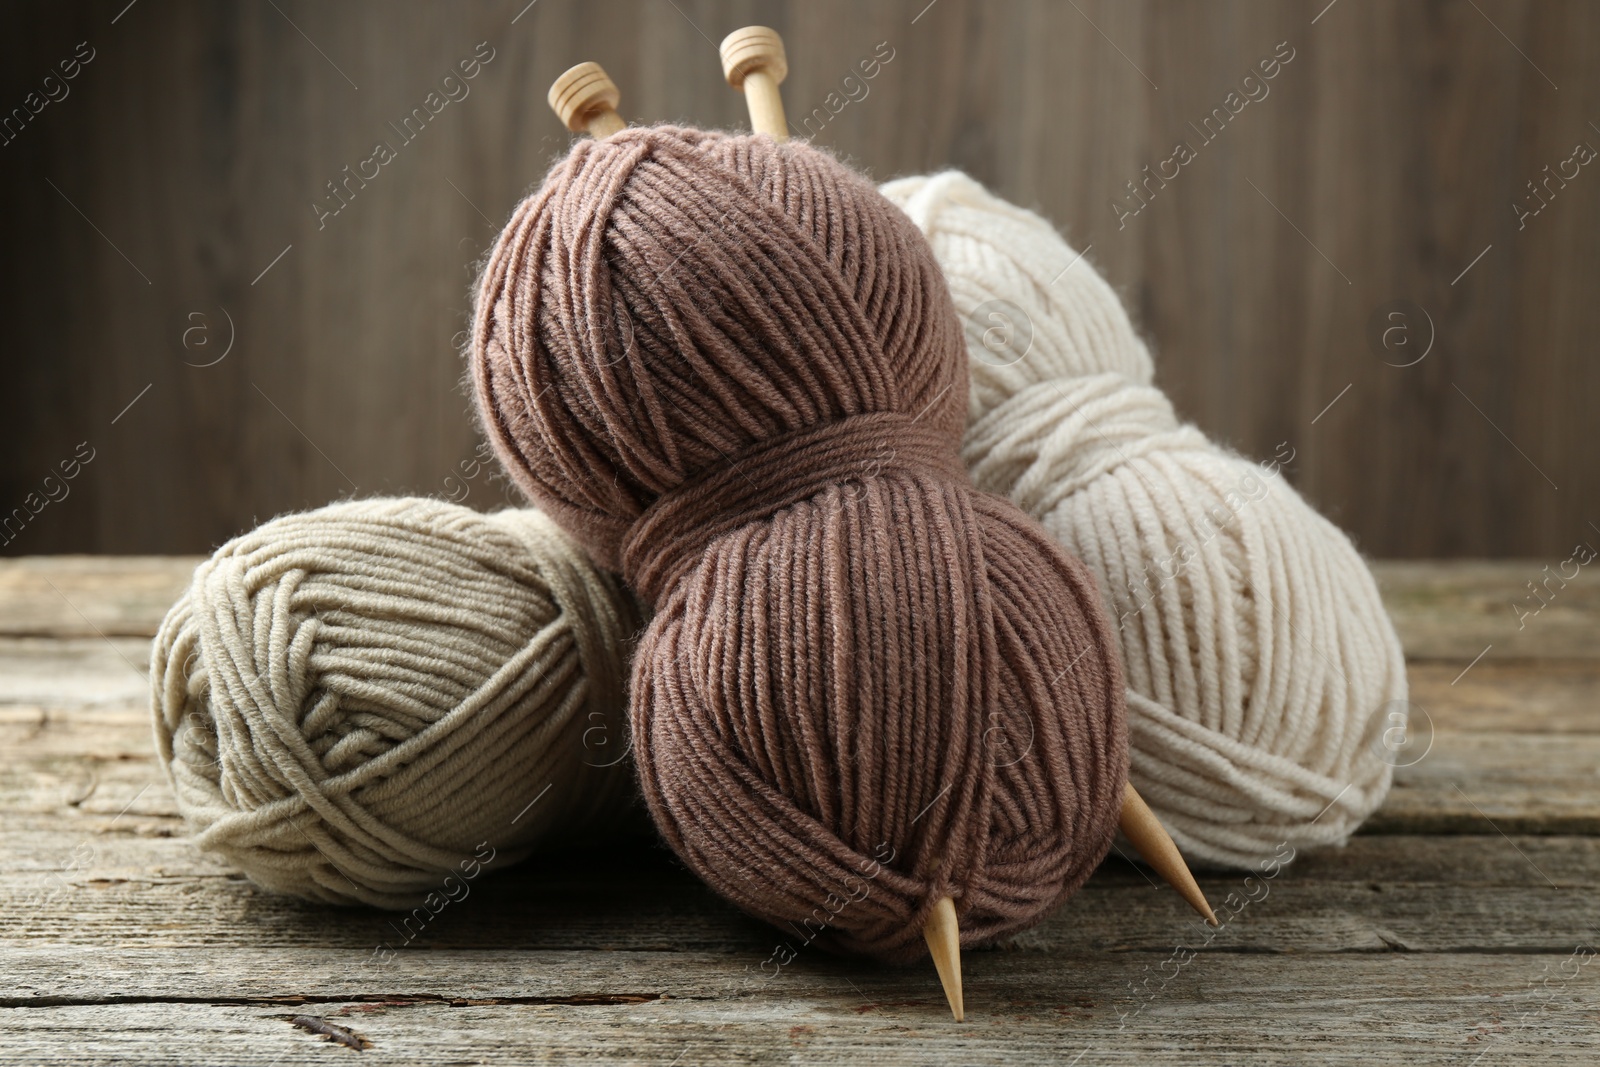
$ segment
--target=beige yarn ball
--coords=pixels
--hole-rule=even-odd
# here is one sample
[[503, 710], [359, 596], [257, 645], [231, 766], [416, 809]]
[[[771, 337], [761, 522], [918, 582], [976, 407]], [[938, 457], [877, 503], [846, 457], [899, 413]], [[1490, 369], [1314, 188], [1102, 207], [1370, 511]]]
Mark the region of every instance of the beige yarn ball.
[[1383, 747], [1384, 729], [1404, 721], [1407, 684], [1400, 644], [1369, 570], [1347, 537], [1305, 503], [1278, 470], [1296, 445], [1286, 441], [1273, 461], [1259, 465], [1209, 442], [1195, 427], [1180, 422], [1165, 396], [1151, 385], [1154, 365], [1111, 287], [1041, 217], [998, 199], [964, 174], [948, 173], [891, 182], [882, 189], [929, 237], [968, 329], [971, 387], [964, 457], [978, 487], [1010, 497], [1094, 571], [1119, 629], [1128, 682], [1132, 781], [1192, 860], [1249, 867], [1274, 855], [1278, 848], [1341, 844], [1382, 801], [1391, 783], [1393, 755]]
[[481, 514], [437, 499], [368, 499], [280, 517], [225, 545], [197, 568], [191, 586], [167, 615], [153, 646], [151, 680], [157, 749], [197, 846], [216, 851], [266, 889], [324, 901], [405, 908], [487, 854], [497, 870], [538, 849], [642, 824], [626, 741], [625, 689], [628, 647], [641, 622], [634, 601], [543, 514], [530, 509]]

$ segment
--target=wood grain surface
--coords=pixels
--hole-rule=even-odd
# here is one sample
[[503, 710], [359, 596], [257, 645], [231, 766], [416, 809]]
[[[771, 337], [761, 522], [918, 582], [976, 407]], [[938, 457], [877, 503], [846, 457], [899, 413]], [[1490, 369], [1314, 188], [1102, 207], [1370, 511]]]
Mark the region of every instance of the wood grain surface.
[[[804, 951], [775, 974], [769, 960], [782, 935], [726, 906], [651, 841], [536, 859], [482, 880], [408, 942], [384, 911], [321, 907], [267, 894], [190, 842], [152, 753], [145, 692], [149, 635], [185, 583], [194, 558], [47, 557], [0, 562], [0, 982], [0, 1064], [220, 1062], [286, 1066], [360, 1055], [363, 1063], [826, 1064], [1351, 1064], [1569, 1064], [1587, 1061], [1600, 1020], [1600, 912], [1594, 893], [1600, 881], [1600, 602], [1574, 596], [1562, 617], [1540, 616], [1549, 640], [1504, 638], [1488, 605], [1515, 588], [1529, 564], [1378, 564], [1379, 577], [1410, 654], [1414, 730], [1431, 738], [1426, 756], [1399, 770], [1389, 803], [1345, 849], [1305, 855], [1254, 890], [1236, 872], [1196, 871], [1225, 925], [1213, 934], [1145, 870], [1113, 856], [1075, 897], [1039, 927], [964, 958], [968, 1022], [952, 1023], [931, 967], [885, 968]], [[319, 1035], [347, 1032], [371, 1046], [360, 1052]]]
[[[85, 2], [17, 5], [0, 37], [0, 114], [23, 103], [82, 41], [95, 53], [67, 88], [0, 147], [4, 391], [0, 393], [0, 518], [23, 508], [0, 552], [200, 552], [274, 514], [353, 494], [434, 493], [486, 507], [504, 499], [504, 485], [461, 472], [477, 445], [457, 352], [476, 264], [511, 209], [570, 141], [544, 100], [554, 76], [582, 58], [600, 61], [620, 85], [626, 118], [743, 127], [743, 101], [722, 82], [715, 44], [733, 28], [763, 22], [784, 34], [791, 68], [783, 93], [795, 129], [881, 178], [957, 166], [1058, 223], [1128, 300], [1180, 411], [1221, 441], [1259, 457], [1294, 446], [1290, 477], [1369, 553], [1386, 557], [1530, 557], [1556, 568], [1582, 539], [1600, 547], [1600, 452], [1590, 441], [1600, 373], [1591, 351], [1600, 326], [1600, 167], [1530, 192], [1582, 142], [1600, 147], [1600, 6], [1585, 0], [1208, 0], [539, 0], [169, 3]], [[483, 41], [492, 56], [409, 142], [392, 131]], [[1158, 169], [1184, 139], [1197, 157], [1140, 203], [1127, 188]], [[1281, 49], [1293, 56], [1247, 105], [1228, 102], [1257, 63]], [[83, 444], [95, 458], [48, 504], [45, 480]], [[370, 182], [347, 179], [382, 139], [399, 146]], [[1214, 137], [1197, 132], [1216, 108], [1239, 109]], [[338, 214], [325, 217], [330, 182], [348, 182]], [[1399, 300], [1411, 301], [1400, 324], [1382, 318]], [[1520, 221], [1514, 203], [1545, 205]]]

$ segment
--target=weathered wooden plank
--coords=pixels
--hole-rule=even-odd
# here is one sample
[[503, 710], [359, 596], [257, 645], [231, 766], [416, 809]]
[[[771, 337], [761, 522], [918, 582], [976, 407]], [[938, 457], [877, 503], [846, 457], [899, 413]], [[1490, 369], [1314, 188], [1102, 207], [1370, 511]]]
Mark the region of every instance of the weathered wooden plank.
[[[0, 763], [0, 814], [78, 811], [86, 813], [171, 816], [177, 814], [176, 803], [155, 762], [153, 743], [147, 734], [141, 747], [136, 738], [137, 726], [122, 723], [115, 732], [121, 736], [109, 749], [82, 755], [65, 755], [50, 750], [55, 743], [45, 740], [55, 733], [52, 722], [31, 736], [18, 724], [5, 732], [16, 746], [16, 755]], [[26, 750], [37, 745], [44, 750], [37, 758], [29, 756]], [[148, 751], [116, 751], [146, 747]]]
[[[1177, 971], [1164, 954], [1063, 960], [1035, 953], [972, 953], [967, 963], [968, 1018], [952, 1022], [926, 969], [897, 970], [816, 958], [799, 960], [770, 982], [696, 958], [617, 956], [608, 974], [597, 968], [571, 972], [513, 953], [487, 953], [417, 962], [418, 971], [479, 972], [479, 997], [441, 996], [425, 972], [350, 1001], [312, 987], [327, 971], [308, 957], [263, 957], [263, 974], [224, 1002], [172, 1003], [187, 996], [178, 983], [155, 1000], [16, 1008], [0, 1013], [0, 1048], [21, 1063], [172, 1062], [313, 1063], [346, 1053], [291, 1025], [293, 1015], [307, 1013], [353, 1029], [372, 1042], [360, 1062], [805, 1064], [847, 1062], [902, 1064], [1222, 1063], [1271, 1064], [1312, 1061], [1339, 1065], [1464, 1062], [1573, 1063], [1591, 1050], [1600, 983], [1570, 950], [1536, 956], [1206, 956]], [[197, 957], [185, 975], [201, 979], [205, 957]], [[288, 997], [259, 995], [275, 983]], [[329, 974], [331, 992], [347, 981]], [[147, 981], [128, 969], [135, 989]]]
[[1506, 833], [1600, 834], [1600, 735], [1477, 734], [1438, 730], [1431, 751], [1413, 766], [1397, 769], [1394, 787], [1382, 808], [1365, 827], [1366, 832], [1481, 833], [1489, 826]]
[[[673, 999], [715, 1000], [778, 993], [805, 998], [832, 991], [843, 1001], [851, 999], [840, 978], [852, 978], [861, 990], [877, 984], [879, 996], [891, 990], [914, 1000], [937, 995], [931, 974], [916, 966], [901, 969], [804, 950], [781, 968], [767, 959], [691, 950], [588, 953], [517, 949], [417, 949], [380, 956], [335, 948], [251, 949], [245, 967], [238, 947], [200, 947], [177, 953], [156, 947], [22, 946], [7, 951], [9, 967], [0, 1007], [23, 1008], [118, 1002], [267, 1002], [312, 1004], [345, 1000], [386, 1001], [591, 1001], [595, 1003]], [[964, 950], [968, 972], [995, 990], [1059, 962], [1049, 949], [1009, 946]], [[1136, 976], [1174, 948], [1169, 942], [1144, 951], [1091, 952], [1074, 957], [1074, 966]], [[1216, 952], [1190, 942], [1180, 971], [1227, 973], [1239, 970], [1241, 961], [1262, 959], [1259, 953]], [[1534, 959], [1573, 952], [1572, 946], [1516, 955]], [[1431, 956], [1440, 963], [1487, 955], [1469, 952]], [[1111, 1001], [1129, 998], [1125, 984], [1107, 985]], [[1320, 956], [1324, 963], [1361, 956]], [[1377, 957], [1380, 967], [1394, 959], [1391, 953]], [[1580, 950], [1579, 972], [1589, 970]]]
[[[555, 887], [518, 878], [476, 888], [454, 915], [447, 911], [424, 925], [425, 913], [346, 912], [266, 896], [239, 880], [133, 872], [123, 878], [84, 879], [73, 871], [66, 882], [52, 875], [22, 879], [0, 890], [0, 900], [27, 928], [9, 920], [0, 925], [0, 936], [13, 947], [27, 943], [179, 953], [205, 947], [239, 952], [236, 967], [247, 970], [261, 948], [318, 948], [347, 963], [396, 951], [509, 948], [532, 952], [701, 951], [719, 953], [756, 966], [783, 945], [804, 946], [804, 936], [760, 925], [690, 887], [662, 884], [662, 900], [607, 891], [596, 876]], [[1213, 951], [1298, 954], [1401, 951], [1431, 953], [1556, 951], [1597, 934], [1592, 884], [1574, 887], [1463, 887], [1447, 884], [1416, 886], [1283, 881], [1261, 903], [1245, 905], [1243, 881], [1199, 878], [1225, 926], [1213, 934], [1173, 901], [1170, 889], [1130, 884], [1088, 886], [1044, 923], [1007, 941], [1011, 948], [1046, 951], [1074, 959], [1096, 952], [1156, 951], [1180, 943]], [[1516, 842], [1496, 844], [1510, 854]]]
[[9, 762], [18, 765], [25, 761], [60, 759], [87, 762], [115, 759], [154, 759], [155, 751], [152, 740], [150, 714], [143, 705], [144, 693], [140, 692], [137, 703], [127, 700], [84, 707], [67, 707], [32, 704], [0, 705], [0, 744], [10, 756]]
[[[1555, 714], [1569, 729], [1600, 722], [1600, 668], [1600, 593], [1575, 580], [1550, 607], [1519, 630], [1511, 608], [1518, 583], [1539, 572], [1532, 564], [1385, 563], [1375, 566], [1410, 657], [1424, 662], [1413, 665], [1413, 699], [1433, 712], [1443, 704], [1488, 710], [1497, 727], [1514, 720], [1524, 730], [1542, 717]], [[93, 557], [38, 557], [0, 562], [0, 703], [85, 704], [143, 700], [148, 644], [137, 637], [152, 633], [195, 562], [193, 558], [134, 558], [102, 571]], [[51, 587], [51, 582], [73, 599], [71, 605]], [[61, 635], [62, 640], [12, 635]], [[1520, 658], [1541, 661], [1535, 664], [1503, 662]], [[1499, 716], [1500, 709], [1516, 710], [1514, 717]], [[1483, 659], [1462, 673], [1487, 648]]]
[[38, 704], [62, 706], [79, 706], [115, 703], [142, 703], [148, 699], [147, 676], [150, 642], [146, 637], [93, 637], [60, 639], [45, 637], [0, 638], [0, 704]]
[[[1463, 887], [1571, 887], [1600, 883], [1600, 837], [1513, 835], [1514, 847], [1488, 829], [1481, 835], [1360, 834], [1343, 848], [1301, 853], [1286, 869], [1299, 880], [1328, 884], [1411, 886], [1451, 884]], [[241, 877], [214, 855], [197, 849], [182, 834], [179, 819], [72, 813], [8, 816], [6, 839], [11, 852], [5, 878], [60, 875], [66, 884], [117, 880], [161, 880]], [[607, 852], [583, 858], [584, 878], [682, 879], [688, 886], [695, 883], [662, 854], [638, 858]], [[1139, 868], [1112, 855], [1096, 874], [1087, 888], [1149, 887], [1149, 880]], [[1233, 873], [1198, 870], [1202, 879], [1221, 888], [1238, 879]]]
[[[1425, 659], [1470, 659], [1493, 644], [1485, 659], [1600, 659], [1600, 585], [1585, 568], [1569, 582], [1543, 585], [1548, 561], [1380, 561], [1372, 564], [1409, 656]], [[0, 636], [111, 637], [151, 636], [168, 608], [185, 587], [199, 557], [120, 557], [60, 556], [0, 560]], [[1517, 615], [1541, 606], [1526, 585], [1535, 582], [1545, 606], [1537, 614]]]
[[1525, 661], [1499, 661], [1488, 656], [1463, 674], [1461, 663], [1420, 660], [1407, 665], [1411, 705], [1421, 708], [1436, 726], [1453, 730], [1489, 733], [1600, 733], [1600, 659]]
[[[91, 756], [148, 754], [146, 651], [138, 641], [101, 642], [97, 639], [52, 641], [0, 639], [0, 743], [10, 745], [35, 734], [57, 754]], [[1410, 697], [1419, 726], [1465, 733], [1571, 734], [1600, 733], [1600, 660], [1485, 661], [1463, 675], [1457, 665], [1423, 660], [1409, 665]]]
[[[310, 948], [367, 956], [380, 947], [602, 951], [700, 949], [763, 958], [782, 935], [733, 911], [658, 850], [544, 857], [477, 882], [436, 914], [329, 908], [267, 894], [179, 840], [99, 833], [64, 826], [15, 834], [15, 849], [27, 859], [0, 878], [0, 942], [176, 950], [195, 947]], [[1398, 844], [1359, 840], [1346, 851], [1315, 857], [1266, 879], [1202, 871], [1198, 879], [1226, 923], [1216, 935], [1203, 928], [1168, 889], [1123, 862], [1111, 862], [1046, 923], [1015, 938], [1014, 945], [1071, 957], [1099, 951], [1151, 951], [1197, 937], [1216, 950], [1270, 952], [1553, 950], [1587, 935], [1595, 920], [1591, 887], [1600, 881], [1600, 844], [1591, 839], [1505, 838], [1492, 834], [1433, 844], [1410, 837]]]
[[[1438, 706], [1428, 713], [1433, 725], [1432, 748], [1414, 765], [1397, 769], [1391, 797], [1366, 828], [1369, 833], [1493, 833], [1486, 820], [1508, 833], [1557, 834], [1600, 834], [1600, 733], [1473, 732], [1448, 728], [1453, 713]], [[68, 810], [114, 814], [130, 804], [129, 815], [172, 815], [177, 810], [154, 762], [145, 711], [127, 707], [98, 709], [80, 722], [82, 712], [24, 707], [0, 710], [0, 740], [11, 755], [0, 767], [0, 812], [39, 813]], [[1556, 719], [1571, 723], [1573, 716], [1562, 712]]]
[[[1600, 938], [1591, 897], [1600, 879], [1600, 837], [1535, 835], [1600, 833], [1600, 656], [1537, 661], [1486, 656], [1475, 666], [1426, 658], [1412, 664], [1412, 698], [1433, 728], [1434, 748], [1415, 766], [1400, 769], [1390, 804], [1347, 849], [1302, 857], [1247, 903], [1241, 875], [1200, 871], [1201, 884], [1229, 921], [1211, 939], [1169, 892], [1132, 865], [1112, 860], [1058, 914], [999, 949], [968, 954], [970, 1027], [952, 1030], [928, 975], [835, 961], [809, 949], [770, 982], [763, 972], [781, 935], [727, 907], [659, 850], [563, 857], [494, 873], [428, 923], [364, 909], [330, 909], [270, 896], [189, 843], [151, 751], [144, 666], [149, 641], [139, 636], [42, 638], [22, 626], [0, 632], [0, 809], [10, 863], [0, 878], [0, 1005], [0, 1062], [105, 1061], [207, 1054], [284, 1061], [346, 1053], [286, 1024], [297, 1010], [330, 1015], [376, 1040], [367, 1060], [461, 1054], [607, 1062], [803, 1062], [842, 1058], [1029, 1062], [1092, 1061], [1279, 1062], [1301, 1054], [1332, 1062], [1490, 1053], [1521, 1062], [1572, 1057], [1595, 1011], [1593, 973], [1560, 982], [1548, 1007], [1536, 983], [1577, 967], [1572, 947]], [[1458, 604], [1434, 568], [1406, 564], [1401, 587], [1418, 602], [1399, 617], [1408, 642], [1430, 648], [1461, 646]], [[1136, 988], [1159, 986], [1179, 942], [1200, 954], [1148, 1004]]]
[[187, 586], [200, 557], [174, 556], [68, 556], [0, 558], [0, 634], [14, 636], [88, 637], [151, 637], [168, 609]]
[[[1483, 732], [1564, 733], [1600, 732], [1600, 659], [1503, 661], [1486, 658], [1464, 674], [1457, 663], [1425, 660], [1413, 661], [1408, 667], [1411, 703], [1422, 708], [1436, 725], [1454, 730]], [[132, 640], [67, 639], [55, 641], [0, 639], [0, 730], [8, 720], [10, 704], [22, 707], [26, 716], [47, 713], [66, 719], [61, 713], [79, 706], [103, 710], [122, 707], [142, 719], [147, 696], [145, 674], [148, 655], [147, 644]]]
[[1459, 660], [1462, 668], [1487, 648], [1485, 659], [1600, 658], [1600, 580], [1592, 567], [1569, 564], [1565, 569], [1571, 580], [1560, 579], [1566, 554], [1557, 559], [1518, 561], [1387, 561], [1372, 564], [1385, 602], [1395, 622], [1408, 657]]

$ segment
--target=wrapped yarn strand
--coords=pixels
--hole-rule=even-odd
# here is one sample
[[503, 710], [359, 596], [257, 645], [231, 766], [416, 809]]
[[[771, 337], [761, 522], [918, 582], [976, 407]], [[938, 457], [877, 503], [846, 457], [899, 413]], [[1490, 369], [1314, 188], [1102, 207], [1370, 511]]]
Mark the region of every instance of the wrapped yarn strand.
[[498, 870], [537, 849], [642, 827], [626, 752], [625, 675], [628, 644], [640, 621], [634, 601], [547, 518], [533, 509], [482, 514], [436, 499], [358, 500], [277, 518], [225, 545], [197, 568], [191, 586], [170, 611], [154, 642], [150, 677], [157, 753], [198, 846], [218, 853], [268, 890], [329, 902], [411, 908], [489, 850]]
[[1095, 571], [1118, 628], [1128, 674], [1133, 781], [1191, 860], [1235, 868], [1282, 861], [1282, 850], [1341, 844], [1387, 795], [1393, 769], [1382, 731], [1406, 714], [1406, 678], [1401, 646], [1370, 571], [1346, 535], [1313, 510], [1277, 471], [1223, 449], [1178, 420], [1168, 399], [1152, 385], [1155, 365], [1111, 286], [1043, 218], [994, 196], [964, 174], [899, 179], [882, 188], [928, 236], [967, 328], [972, 388], [963, 454], [977, 486], [1008, 496]]

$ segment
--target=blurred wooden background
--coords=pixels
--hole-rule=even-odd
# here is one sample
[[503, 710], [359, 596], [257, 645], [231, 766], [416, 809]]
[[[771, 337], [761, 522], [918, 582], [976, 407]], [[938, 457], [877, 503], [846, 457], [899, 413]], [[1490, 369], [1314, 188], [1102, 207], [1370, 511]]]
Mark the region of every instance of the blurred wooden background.
[[[4, 535], [4, 552], [201, 552], [272, 514], [353, 494], [428, 492], [493, 507], [503, 491], [470, 464], [476, 442], [453, 338], [466, 325], [473, 268], [513, 206], [569, 141], [544, 103], [550, 80], [580, 58], [601, 61], [622, 87], [627, 118], [743, 126], [743, 102], [721, 80], [714, 43], [735, 27], [765, 22], [786, 36], [792, 67], [784, 90], [792, 120], [854, 94], [815, 136], [880, 179], [955, 165], [1056, 221], [1127, 298], [1181, 411], [1215, 437], [1260, 458], [1286, 440], [1296, 450], [1289, 476], [1373, 556], [1568, 556], [1579, 539], [1600, 544], [1597, 335], [1600, 331], [1600, 165], [1542, 187], [1549, 204], [1520, 223], [1515, 208], [1583, 142], [1600, 148], [1600, 5], [1586, 0], [1366, 0], [1138, 2], [1131, 0], [750, 0], [484, 0], [472, 3], [109, 0], [12, 4], [0, 43], [0, 110], [68, 91], [7, 130], [0, 154], [4, 227], [0, 515], [66, 490]], [[1182, 139], [1283, 41], [1296, 57], [1165, 190], [1121, 224], [1111, 202]], [[313, 205], [381, 139], [483, 41], [494, 53], [479, 75], [321, 229]], [[1374, 322], [1403, 299], [1410, 347], [1379, 345]], [[862, 93], [842, 80], [883, 45], [894, 55]], [[58, 78], [81, 41], [94, 52], [69, 83]], [[93, 451], [70, 483], [45, 477]]]

